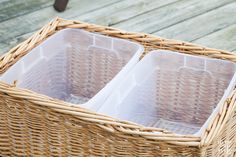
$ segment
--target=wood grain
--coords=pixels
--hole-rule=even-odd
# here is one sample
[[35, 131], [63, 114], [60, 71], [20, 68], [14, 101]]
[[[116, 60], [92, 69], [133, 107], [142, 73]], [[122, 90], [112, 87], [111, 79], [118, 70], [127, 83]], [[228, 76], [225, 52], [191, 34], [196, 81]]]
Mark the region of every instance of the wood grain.
[[235, 51], [236, 49], [236, 24], [235, 24], [226, 28], [209, 35], [208, 35], [204, 37], [194, 41], [194, 43], [195, 43], [207, 46], [214, 48], [221, 49], [229, 51]]
[[236, 12], [236, 2], [233, 0], [163, 0], [156, 1], [150, 0], [103, 0], [98, 1], [86, 0], [70, 0], [67, 8], [65, 12], [59, 13], [52, 8], [53, 0], [24, 0], [20, 1], [10, 0], [0, 0], [0, 53], [3, 53], [27, 38], [33, 33], [53, 18], [57, 16], [69, 19], [76, 19], [93, 23], [115, 27], [117, 27], [129, 31], [136, 31], [150, 33], [154, 33], [155, 35], [182, 40], [191, 41], [205, 45], [228, 50], [235, 50], [234, 41], [230, 39], [236, 36], [234, 31], [228, 32], [228, 27], [236, 23], [236, 19], [234, 16]]
[[67, 18], [93, 11], [93, 10], [98, 9], [107, 5], [112, 4], [119, 1], [120, 0], [112, 0], [114, 1], [106, 0], [94, 1], [91, 4], [91, 0], [86, 1], [82, 0], [71, 0], [69, 3], [66, 11], [62, 13], [56, 12], [52, 6], [41, 9], [34, 12], [5, 21], [1, 22], [0, 25], [0, 35], [1, 37], [0, 42], [3, 42], [7, 40], [30, 32], [35, 31], [47, 23], [56, 16]]
[[213, 10], [216, 8], [234, 1], [235, 0], [220, 0], [222, 1], [216, 0], [181, 0], [156, 10], [153, 10], [144, 14], [140, 15], [121, 23], [115, 25], [113, 26], [119, 28], [124, 29], [130, 31], [136, 31], [141, 32], [152, 33], [165, 28], [169, 27], [178, 23], [194, 17], [195, 16], [202, 14], [211, 10]]
[[168, 38], [172, 38], [180, 40], [191, 41], [195, 40], [222, 29], [236, 23], [236, 18], [232, 18], [232, 15], [236, 15], [236, 2], [234, 2], [211, 11], [206, 13], [190, 19], [177, 24], [167, 28], [154, 33], [155, 35], [162, 36]]
[[0, 1], [0, 21], [4, 21], [9, 19], [12, 18], [19, 16], [35, 11], [49, 6], [53, 4], [54, 0], [3, 0], [5, 1]]
[[[147, 0], [145, 1], [141, 0], [115, 1], [111, 4], [106, 5], [104, 4], [112, 2], [103, 0], [103, 2], [100, 1], [99, 5], [103, 4], [101, 8], [92, 10], [93, 11], [88, 11], [89, 8], [95, 7], [95, 4], [91, 6], [76, 12], [75, 11], [76, 1], [70, 1], [69, 5], [67, 10], [58, 16], [70, 19], [77, 19], [89, 22], [105, 25], [112, 25], [121, 21], [126, 20], [138, 14], [141, 14], [150, 10], [151, 9], [155, 9], [167, 5], [178, 0], [158, 0], [160, 1]], [[11, 36], [15, 36], [14, 40], [8, 36], [3, 40], [0, 39], [0, 48], [3, 53], [18, 43], [28, 38], [30, 34], [34, 31], [39, 28], [39, 24], [44, 23], [49, 19], [47, 17], [49, 10], [51, 15], [59, 14], [50, 8], [44, 8], [45, 12], [37, 11], [36, 13], [32, 13], [32, 15], [26, 15], [22, 17], [31, 22], [32, 18], [36, 18], [38, 22], [28, 23], [29, 29], [25, 30], [26, 25], [24, 24], [17, 26], [19, 30], [14, 34], [9, 35]], [[80, 6], [86, 6], [87, 4], [81, 3]], [[15, 25], [15, 18], [12, 24], [10, 25]], [[3, 29], [7, 29], [3, 25]], [[10, 22], [6, 22], [6, 25]], [[0, 33], [1, 35], [1, 30]]]

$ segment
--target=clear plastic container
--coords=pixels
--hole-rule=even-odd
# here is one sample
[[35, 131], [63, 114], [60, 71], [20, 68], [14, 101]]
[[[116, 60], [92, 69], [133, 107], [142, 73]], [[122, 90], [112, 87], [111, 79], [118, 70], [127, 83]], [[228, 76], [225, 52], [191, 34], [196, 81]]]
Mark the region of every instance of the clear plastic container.
[[[137, 63], [143, 51], [143, 47], [136, 43], [120, 39], [97, 34], [78, 29], [66, 29], [56, 33], [38, 46], [22, 58], [2, 75], [0, 80], [4, 81], [11, 84], [17, 79], [17, 87], [25, 88], [58, 99], [77, 104], [81, 104], [88, 108], [95, 110], [102, 104], [113, 89], [133, 66]], [[114, 79], [110, 84], [109, 82], [114, 78]]]
[[234, 87], [236, 82], [235, 75], [236, 68], [235, 63], [227, 61], [194, 56], [167, 51], [153, 51], [146, 55], [131, 71], [127, 77], [113, 93], [109, 97], [102, 107], [98, 111], [98, 112], [124, 120], [128, 120], [145, 126], [162, 128], [180, 134], [197, 134], [205, 124], [210, 116], [214, 116], [218, 109], [217, 105], [223, 102], [229, 93]]

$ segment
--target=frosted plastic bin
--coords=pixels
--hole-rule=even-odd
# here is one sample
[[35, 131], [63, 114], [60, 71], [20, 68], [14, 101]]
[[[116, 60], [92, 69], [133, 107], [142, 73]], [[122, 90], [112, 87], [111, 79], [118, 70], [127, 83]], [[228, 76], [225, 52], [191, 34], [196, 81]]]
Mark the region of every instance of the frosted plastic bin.
[[[125, 40], [105, 36], [78, 29], [66, 29], [56, 33], [56, 34], [50, 37], [22, 58], [2, 75], [1, 80], [11, 84], [17, 79], [17, 87], [25, 88], [58, 99], [77, 104], [81, 104], [85, 107], [95, 110], [103, 103], [112, 90], [123, 78], [126, 74], [138, 61], [143, 51], [143, 47], [141, 45]], [[110, 84], [109, 81], [114, 77], [115, 77], [113, 81]], [[120, 72], [116, 77], [114, 76], [119, 72]]]
[[145, 126], [162, 128], [180, 134], [196, 134], [200, 133], [201, 128], [203, 129], [208, 121], [210, 116], [214, 116], [218, 111], [219, 107], [216, 108], [217, 104], [223, 103], [229, 93], [235, 87], [235, 72], [236, 68], [235, 63], [222, 60], [199, 57], [183, 54], [167, 51], [153, 51], [146, 55], [134, 68], [120, 85], [110, 96], [98, 112], [124, 120], [128, 120]]

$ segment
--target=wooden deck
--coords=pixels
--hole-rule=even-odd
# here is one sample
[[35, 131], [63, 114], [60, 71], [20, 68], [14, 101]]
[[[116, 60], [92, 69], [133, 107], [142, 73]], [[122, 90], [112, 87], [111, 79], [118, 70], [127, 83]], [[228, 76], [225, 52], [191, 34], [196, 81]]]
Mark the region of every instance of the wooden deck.
[[193, 42], [196, 43], [215, 48], [236, 52], [236, 0], [70, 0], [65, 12], [60, 13], [55, 11], [52, 6], [54, 0], [0, 0], [0, 52], [3, 53], [25, 39], [56, 16], [57, 16], [69, 19], [76, 19], [88, 22], [120, 28], [125, 30], [132, 31], [151, 33], [159, 36]]

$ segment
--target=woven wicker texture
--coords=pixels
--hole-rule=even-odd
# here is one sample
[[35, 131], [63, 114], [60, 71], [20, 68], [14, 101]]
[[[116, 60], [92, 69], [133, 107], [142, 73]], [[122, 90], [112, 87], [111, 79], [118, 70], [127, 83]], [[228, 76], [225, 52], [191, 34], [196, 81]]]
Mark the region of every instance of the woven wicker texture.
[[[220, 112], [215, 118], [211, 120], [208, 127], [200, 137], [182, 135], [178, 135], [162, 129], [145, 127], [129, 122], [116, 120], [116, 119], [95, 113], [79, 107], [75, 107], [68, 103], [50, 98], [27, 90], [17, 88], [13, 85], [8, 85], [0, 81], [0, 156], [121, 156], [161, 156], [178, 157], [183, 156], [187, 157], [212, 156], [218, 157], [229, 156], [235, 156], [236, 148], [236, 106], [235, 102], [236, 96], [236, 90], [233, 91], [227, 100], [222, 106]], [[40, 30], [27, 40], [14, 48], [0, 58], [0, 72], [2, 73], [33, 48], [42, 42], [49, 36], [62, 29], [67, 28], [77, 28], [84, 29], [91, 32], [96, 32], [107, 35], [132, 40], [145, 46], [145, 52], [156, 49], [166, 49], [196, 55], [202, 55], [210, 57], [236, 61], [236, 55], [224, 51], [206, 48], [188, 43], [173, 40], [169, 40], [146, 34], [138, 33], [131, 33], [111, 28], [85, 23], [78, 21], [69, 21], [57, 18], [51, 22]]]

